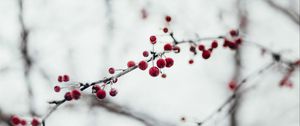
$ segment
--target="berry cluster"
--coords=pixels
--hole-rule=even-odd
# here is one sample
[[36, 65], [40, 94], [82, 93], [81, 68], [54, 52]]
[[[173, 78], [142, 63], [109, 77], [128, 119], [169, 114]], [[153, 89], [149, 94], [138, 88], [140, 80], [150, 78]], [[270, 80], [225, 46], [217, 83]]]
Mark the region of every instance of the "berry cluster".
[[31, 121], [25, 120], [27, 119], [23, 119], [17, 116], [18, 115], [13, 115], [10, 120], [11, 120], [11, 124], [15, 126], [24, 126], [28, 125], [29, 121], [30, 122], [31, 126], [36, 126], [40, 125], [40, 123], [39, 119], [35, 118], [34, 117]]
[[242, 39], [239, 35], [239, 31], [237, 30], [233, 30], [229, 31], [229, 37], [224, 38], [224, 42], [223, 47], [228, 47], [233, 50], [237, 49], [242, 43]]

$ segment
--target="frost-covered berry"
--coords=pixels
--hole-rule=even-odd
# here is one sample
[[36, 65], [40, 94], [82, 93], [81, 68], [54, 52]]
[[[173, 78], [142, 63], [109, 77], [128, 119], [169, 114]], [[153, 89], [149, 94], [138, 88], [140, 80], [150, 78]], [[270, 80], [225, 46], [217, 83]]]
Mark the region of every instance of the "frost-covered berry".
[[105, 90], [98, 90], [96, 94], [97, 98], [102, 99], [104, 99], [106, 97], [106, 93]]
[[71, 78], [67, 75], [63, 75], [63, 80], [64, 82], [68, 82], [70, 79]]
[[67, 92], [64, 96], [65, 100], [70, 101], [72, 100], [72, 97], [71, 92]]
[[27, 121], [23, 119], [20, 121], [21, 126], [22, 125], [23, 126], [27, 125]]
[[143, 55], [144, 57], [148, 57], [149, 56], [149, 52], [147, 51], [143, 51]]
[[17, 125], [20, 124], [21, 120], [17, 115], [13, 115], [10, 120], [13, 125]]
[[171, 20], [171, 16], [167, 15], [165, 18], [166, 22], [170, 22]]
[[78, 90], [75, 89], [71, 91], [71, 95], [73, 99], [77, 100], [80, 99], [81, 94], [82, 93]]
[[229, 33], [232, 37], [235, 37], [239, 35], [237, 34], [239, 34], [237, 30], [230, 30]]
[[169, 68], [173, 66], [174, 62], [175, 61], [171, 58], [167, 58], [165, 59], [166, 63], [166, 67]]
[[156, 44], [156, 40], [157, 40], [156, 36], [152, 35], [151, 37], [150, 35], [150, 40], [151, 44]]
[[128, 60], [127, 65], [128, 68], [133, 67], [135, 66], [135, 62], [133, 61], [129, 61]]
[[167, 33], [168, 32], [168, 28], [166, 27], [164, 27], [163, 30], [164, 33]]
[[60, 92], [61, 88], [60, 86], [55, 86], [54, 89], [55, 92]]
[[217, 48], [218, 46], [218, 45], [217, 41], [213, 41], [211, 44], [211, 48]]
[[205, 50], [205, 46], [201, 44], [201, 45], [198, 46], [198, 50], [201, 51]]
[[194, 62], [193, 58], [192, 60], [191, 58], [189, 61], [189, 64], [193, 64]]
[[165, 73], [161, 75], [162, 78], [166, 78], [167, 76]]
[[99, 85], [94, 85], [92, 88], [93, 91], [91, 92], [95, 93], [99, 90], [101, 89]]
[[144, 70], [146, 70], [148, 66], [148, 63], [145, 61], [140, 61], [138, 65], [139, 69]]
[[63, 82], [63, 76], [59, 75], [61, 76], [58, 76], [58, 80], [57, 78], [58, 82]]
[[33, 118], [31, 122], [31, 124], [32, 126], [36, 126], [40, 125], [40, 121], [36, 118]]
[[109, 93], [111, 97], [112, 96], [113, 97], [117, 95], [118, 92], [117, 91], [115, 88], [112, 88]]
[[114, 74], [115, 73], [115, 69], [112, 67], [110, 68], [108, 69], [110, 70], [108, 70], [110, 74]]
[[149, 69], [149, 74], [153, 77], [157, 77], [159, 74], [159, 69], [156, 67], [154, 66]]
[[163, 59], [161, 58], [157, 60], [156, 64], [158, 68], [164, 68], [166, 64], [166, 61]]
[[167, 51], [171, 51], [172, 49], [172, 44], [168, 43], [164, 45], [164, 50]]
[[212, 53], [208, 50], [204, 50], [202, 54], [202, 56], [205, 60], [206, 59], [210, 58], [211, 54]]
[[175, 53], [179, 53], [180, 51], [180, 47], [176, 46], [175, 47], [174, 45], [173, 50]]

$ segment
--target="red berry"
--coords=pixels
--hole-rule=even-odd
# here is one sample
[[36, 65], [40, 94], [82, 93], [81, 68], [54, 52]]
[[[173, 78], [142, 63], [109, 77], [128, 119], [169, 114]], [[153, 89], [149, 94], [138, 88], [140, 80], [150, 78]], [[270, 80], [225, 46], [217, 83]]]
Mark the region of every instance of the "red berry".
[[173, 50], [175, 53], [179, 53], [180, 52], [180, 48], [178, 46], [174, 46], [173, 49]]
[[162, 78], [166, 78], [168, 76], [166, 74], [162, 74], [161, 76]]
[[192, 60], [191, 58], [189, 61], [189, 64], [193, 64], [194, 62], [193, 58]]
[[218, 46], [218, 45], [217, 41], [213, 41], [211, 45], [211, 48], [217, 48]]
[[166, 33], [168, 32], [168, 28], [164, 27], [166, 28], [163, 28], [163, 32]]
[[108, 69], [110, 70], [108, 70], [110, 74], [114, 74], [115, 73], [115, 69], [112, 67], [110, 68]]
[[31, 124], [32, 126], [36, 126], [40, 125], [40, 121], [38, 119], [34, 118], [33, 118], [31, 122]]
[[149, 74], [153, 77], [155, 77], [159, 75], [159, 69], [156, 67], [154, 66], [149, 69]]
[[66, 82], [68, 82], [70, 79], [68, 75], [64, 75], [63, 77], [63, 81]]
[[20, 122], [21, 125], [25, 126], [27, 124], [26, 120], [23, 120], [23, 118]]
[[166, 67], [169, 68], [173, 66], [174, 62], [175, 61], [171, 58], [167, 58], [165, 59], [166, 63]]
[[82, 93], [78, 90], [75, 89], [71, 91], [71, 95], [73, 99], [78, 100], [80, 98], [81, 94]]
[[101, 90], [101, 89], [99, 85], [95, 85], [92, 87], [93, 93], [95, 93], [99, 90]]
[[104, 99], [106, 97], [106, 93], [105, 90], [98, 90], [96, 94], [97, 98], [102, 99]]
[[236, 82], [235, 81], [231, 81], [228, 85], [229, 89], [233, 91], [236, 90], [237, 86]]
[[242, 43], [242, 38], [239, 38], [235, 40], [235, 43], [239, 45], [240, 44]]
[[236, 43], [232, 42], [228, 42], [227, 44], [229, 48], [235, 50], [233, 49], [237, 49], [237, 47], [238, 47]]
[[172, 44], [168, 43], [164, 45], [164, 50], [167, 51], [171, 51], [172, 49]]
[[166, 22], [170, 22], [171, 21], [171, 17], [167, 15], [165, 18]]
[[156, 64], [158, 68], [164, 68], [166, 64], [166, 61], [163, 59], [161, 58], [157, 60]]
[[201, 45], [198, 46], [198, 49], [201, 51], [205, 50], [205, 46], [201, 44]]
[[235, 37], [239, 35], [237, 34], [239, 34], [237, 30], [230, 30], [230, 32], [229, 32], [232, 37]]
[[149, 52], [148, 51], [144, 51], [143, 54], [144, 57], [148, 57], [149, 56]]
[[111, 97], [112, 96], [113, 97], [117, 95], [118, 92], [117, 91], [115, 88], [112, 88], [109, 93]]
[[148, 63], [145, 61], [140, 61], [138, 65], [139, 69], [144, 70], [146, 70], [148, 66]]
[[62, 76], [58, 76], [58, 82], [63, 82], [63, 77]]
[[150, 35], [150, 40], [151, 44], [155, 44], [156, 42], [156, 36], [152, 35], [151, 37]]
[[208, 50], [204, 50], [202, 54], [202, 56], [205, 60], [206, 59], [210, 58], [211, 54], [212, 53]]
[[61, 89], [60, 86], [55, 86], [54, 89], [55, 92], [60, 92]]
[[11, 118], [11, 120], [10, 120], [13, 125], [17, 125], [20, 124], [21, 121], [19, 117], [15, 115], [14, 114]]
[[228, 44], [232, 42], [230, 41], [229, 40], [225, 38], [224, 40], [223, 47], [226, 47], [230, 45]]
[[72, 97], [71, 92], [67, 92], [64, 96], [65, 100], [70, 101], [72, 100]]
[[133, 67], [135, 66], [135, 62], [133, 61], [128, 61], [127, 66], [128, 68]]

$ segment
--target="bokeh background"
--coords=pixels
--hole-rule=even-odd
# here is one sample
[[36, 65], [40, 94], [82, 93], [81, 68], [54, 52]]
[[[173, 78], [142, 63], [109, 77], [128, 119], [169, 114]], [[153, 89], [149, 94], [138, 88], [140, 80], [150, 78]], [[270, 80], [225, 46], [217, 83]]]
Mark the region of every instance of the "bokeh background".
[[[48, 101], [61, 99], [64, 93], [54, 93], [53, 86], [57, 84], [56, 77], [61, 74], [69, 74], [73, 82], [90, 82], [101, 79], [109, 75], [106, 69], [112, 66], [118, 68], [125, 68], [128, 60], [138, 61], [143, 59], [141, 53], [145, 50], [151, 50], [152, 46], [149, 42], [149, 35], [159, 35], [159, 42], [156, 49], [160, 50], [163, 43], [172, 40], [164, 35], [161, 30], [165, 25], [164, 16], [169, 15], [173, 17], [170, 27], [178, 40], [189, 39], [195, 39], [197, 34], [201, 37], [207, 37], [224, 35], [231, 29], [239, 28], [247, 39], [265, 46], [289, 60], [299, 59], [299, 0], [0, 0], [0, 126], [9, 126], [6, 120], [9, 115], [15, 114], [27, 118], [44, 115], [49, 109]], [[195, 63], [189, 66], [188, 61], [192, 56], [187, 45], [182, 45], [180, 54], [167, 54], [175, 59], [175, 66], [171, 69], [163, 70], [168, 74], [166, 79], [150, 77], [147, 71], [136, 70], [120, 78], [118, 83], [114, 87], [118, 89], [119, 93], [115, 98], [108, 97], [105, 101], [100, 101], [89, 95], [91, 90], [86, 91], [84, 96], [81, 100], [65, 104], [49, 117], [47, 121], [47, 126], [173, 126], [195, 126], [193, 122], [202, 120], [215, 110], [232, 94], [226, 85], [236, 76], [236, 70], [240, 71], [237, 78], [241, 79], [272, 61], [272, 57], [268, 55], [262, 56], [260, 51], [257, 47], [245, 44], [240, 47], [241, 67], [237, 67], [235, 60], [236, 52], [228, 49], [218, 48], [209, 60], [203, 60], [199, 55], [194, 58]], [[278, 84], [286, 72], [279, 64], [271, 70], [250, 80], [247, 85], [252, 88], [243, 93], [233, 114], [225, 111], [218, 114], [204, 125], [212, 126], [299, 126], [299, 68], [292, 76], [293, 88], [280, 88]], [[25, 47], [21, 34], [29, 33]], [[186, 118], [185, 122], [180, 121], [182, 117]], [[24, 46], [27, 51], [24, 56]]]

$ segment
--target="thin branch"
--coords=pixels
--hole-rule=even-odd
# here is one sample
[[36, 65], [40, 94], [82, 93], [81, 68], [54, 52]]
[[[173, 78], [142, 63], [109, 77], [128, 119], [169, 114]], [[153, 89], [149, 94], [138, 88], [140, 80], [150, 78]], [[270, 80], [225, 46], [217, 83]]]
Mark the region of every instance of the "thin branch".
[[285, 7], [281, 6], [273, 1], [274, 0], [266, 0], [267, 4], [274, 8], [275, 9], [279, 11], [285, 15], [289, 18], [295, 23], [298, 25], [300, 25], [300, 18], [299, 20], [300, 16], [299, 18], [300, 15], [296, 14], [298, 13], [288, 8], [283, 8]]
[[36, 114], [34, 110], [34, 106], [33, 93], [32, 88], [29, 77], [32, 65], [32, 60], [30, 56], [29, 57], [28, 40], [28, 36], [30, 32], [29, 31], [26, 27], [24, 21], [24, 17], [23, 12], [24, 14], [24, 10], [23, 6], [24, 6], [23, 0], [18, 0], [19, 10], [20, 8], [19, 17], [19, 21], [21, 28], [21, 53], [24, 63], [24, 74], [26, 82], [27, 90], [29, 98], [29, 104], [30, 110], [29, 110], [31, 115], [33, 116], [37, 115]]
[[150, 116], [143, 113], [138, 112], [134, 112], [134, 111], [126, 107], [119, 105], [108, 100], [104, 100], [100, 102], [98, 100], [92, 99], [91, 102], [92, 107], [101, 107], [105, 109], [110, 112], [125, 116], [136, 120], [142, 123], [146, 126], [175, 126], [175, 124], [173, 124], [161, 121], [162, 120], [158, 120]]

